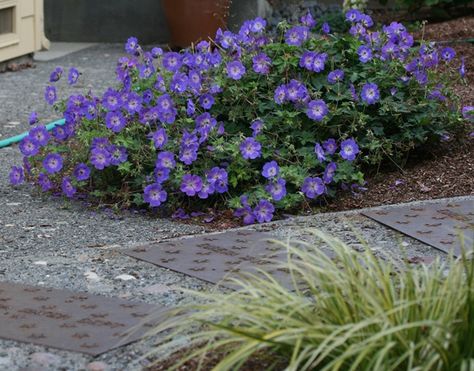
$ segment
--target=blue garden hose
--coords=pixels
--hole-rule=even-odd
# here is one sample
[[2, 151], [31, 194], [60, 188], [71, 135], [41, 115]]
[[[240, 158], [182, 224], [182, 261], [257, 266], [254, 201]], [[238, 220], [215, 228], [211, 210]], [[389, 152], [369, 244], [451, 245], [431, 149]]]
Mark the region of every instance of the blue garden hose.
[[[8, 138], [1, 140], [0, 141], [0, 148], [3, 148], [19, 142], [25, 137], [28, 135], [28, 132], [24, 132], [24, 133]], [[48, 131], [52, 130], [55, 126], [64, 125], [65, 123], [65, 119], [61, 119], [50, 123], [45, 126]]]

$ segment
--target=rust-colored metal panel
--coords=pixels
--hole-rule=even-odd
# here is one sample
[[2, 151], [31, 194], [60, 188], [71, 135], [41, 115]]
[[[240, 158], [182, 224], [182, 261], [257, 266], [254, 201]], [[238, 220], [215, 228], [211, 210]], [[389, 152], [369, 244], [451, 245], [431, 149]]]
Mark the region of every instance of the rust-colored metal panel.
[[447, 253], [452, 252], [456, 256], [461, 255], [461, 250], [460, 235], [463, 238], [466, 251], [472, 250], [474, 243], [474, 202], [471, 200], [453, 202], [440, 201], [417, 206], [405, 205], [407, 206], [391, 207], [383, 210], [364, 212], [362, 214], [407, 235]]
[[273, 241], [276, 237], [268, 233], [249, 230], [239, 230], [210, 235], [199, 236], [175, 240], [169, 240], [121, 251], [128, 255], [147, 262], [201, 279], [214, 284], [219, 283], [224, 286], [232, 288], [232, 284], [223, 280], [228, 277], [237, 275], [241, 272], [256, 272], [257, 268], [269, 273], [287, 287], [291, 286], [290, 276], [284, 270], [278, 267], [279, 263], [287, 260], [287, 251], [285, 246]]
[[137, 340], [155, 323], [161, 312], [158, 306], [142, 303], [138, 303], [95, 295], [7, 282], [0, 282], [0, 338], [38, 344], [55, 348], [89, 354], [95, 356], [115, 348]]

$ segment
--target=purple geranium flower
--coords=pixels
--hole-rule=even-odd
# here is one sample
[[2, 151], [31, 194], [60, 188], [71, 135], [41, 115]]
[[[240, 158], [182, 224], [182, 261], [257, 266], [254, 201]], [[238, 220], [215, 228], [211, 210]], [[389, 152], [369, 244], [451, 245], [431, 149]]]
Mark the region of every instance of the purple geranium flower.
[[107, 110], [112, 111], [117, 110], [120, 108], [122, 103], [120, 95], [114, 90], [110, 88], [104, 93], [104, 94], [102, 98], [102, 103]]
[[286, 94], [287, 96], [287, 90], [285, 85], [279, 85], [275, 90], [274, 97], [274, 101], [278, 104], [280, 105], [284, 103], [287, 99]]
[[138, 94], [134, 92], [132, 92], [127, 95], [127, 98], [125, 104], [125, 109], [131, 114], [140, 112], [142, 108], [142, 97]]
[[306, 112], [307, 116], [312, 119], [316, 121], [322, 121], [325, 116], [326, 116], [328, 112], [328, 108], [326, 104], [323, 100], [319, 99], [321, 100], [314, 100], [309, 102], [308, 105]]
[[306, 86], [301, 82], [295, 79], [292, 79], [286, 86], [286, 99], [287, 99], [293, 102], [296, 102], [305, 100], [308, 96], [308, 92]]
[[459, 71], [461, 78], [464, 78], [466, 73], [465, 63], [464, 59], [464, 55], [462, 58], [461, 56], [461, 65], [459, 69]]
[[267, 74], [270, 72], [271, 60], [265, 53], [260, 53], [255, 56], [254, 56], [252, 60], [253, 62], [253, 69], [256, 73], [263, 74]]
[[201, 199], [206, 199], [215, 192], [215, 188], [213, 184], [208, 183], [204, 183], [202, 187], [199, 193], [198, 192], [198, 197]]
[[347, 21], [354, 23], [358, 22], [360, 20], [361, 14], [359, 10], [355, 9], [350, 9], [346, 14], [345, 16]]
[[173, 76], [171, 81], [170, 84], [170, 90], [173, 92], [180, 94], [184, 93], [187, 90], [188, 86], [188, 76], [184, 73], [180, 72], [176, 72]]
[[194, 196], [201, 191], [203, 184], [201, 179], [199, 176], [190, 174], [185, 174], [182, 179], [180, 190], [188, 196]]
[[195, 106], [192, 100], [188, 98], [187, 103], [186, 113], [188, 116], [192, 116], [195, 112]]
[[301, 189], [304, 194], [309, 198], [313, 199], [320, 195], [322, 195], [325, 191], [325, 187], [323, 181], [318, 177], [307, 177], [304, 181], [304, 182]]
[[322, 32], [326, 34], [329, 34], [330, 32], [330, 27], [328, 23], [326, 22], [324, 22], [321, 28]]
[[374, 104], [378, 101], [380, 97], [380, 93], [378, 87], [375, 83], [365, 83], [362, 89], [361, 96], [363, 101], [370, 105]]
[[308, 70], [312, 70], [313, 66], [314, 59], [316, 56], [318, 54], [312, 51], [305, 51], [302, 55], [299, 62], [299, 66]]
[[77, 190], [73, 185], [70, 178], [68, 177], [64, 177], [62, 181], [61, 186], [63, 192], [67, 197], [72, 198], [77, 191]]
[[61, 77], [64, 70], [63, 69], [63, 68], [58, 66], [51, 72], [49, 81], [53, 83], [59, 81]]
[[79, 71], [76, 68], [72, 67], [69, 70], [68, 77], [68, 81], [69, 85], [73, 85], [76, 84], [80, 75]]
[[248, 204], [247, 202], [247, 198], [244, 196], [241, 197], [241, 202], [243, 205], [243, 207], [236, 210], [235, 209], [234, 216], [237, 217], [242, 217], [244, 225], [249, 225], [255, 223], [255, 215], [252, 209]]
[[327, 154], [333, 155], [336, 152], [337, 148], [337, 143], [335, 139], [331, 138], [329, 138], [329, 139], [323, 142], [323, 147]]
[[43, 125], [32, 128], [29, 133], [29, 136], [32, 142], [41, 147], [41, 146], [45, 146], [47, 145], [50, 138], [50, 135], [45, 126], [44, 127]]
[[110, 159], [110, 154], [106, 149], [98, 148], [94, 148], [96, 149], [92, 149], [90, 156], [90, 161], [91, 163], [96, 169], [101, 170], [110, 165], [111, 157]]
[[344, 140], [341, 144], [341, 148], [340, 152], [339, 152], [342, 158], [348, 161], [353, 161], [358, 153], [359, 153], [359, 148], [357, 144], [354, 139], [350, 138], [351, 139]]
[[45, 99], [48, 104], [52, 105], [56, 102], [57, 98], [56, 88], [53, 86], [47, 86], [45, 89], [45, 93], [44, 95]]
[[126, 148], [122, 146], [116, 146], [112, 145], [106, 150], [109, 152], [110, 156], [110, 164], [115, 166], [119, 165], [124, 162], [126, 162], [128, 158], [128, 154]]
[[20, 184], [23, 183], [24, 179], [24, 170], [22, 167], [12, 166], [11, 170], [9, 174], [9, 177], [11, 185], [15, 186]]
[[53, 187], [53, 185], [51, 181], [46, 174], [42, 173], [40, 173], [38, 177], [38, 185], [40, 185], [42, 189], [43, 192], [45, 192], [49, 190]]
[[203, 109], [208, 110], [213, 106], [214, 102], [214, 97], [210, 94], [209, 93], [202, 95], [199, 99], [199, 103]]
[[165, 181], [169, 179], [170, 172], [170, 168], [158, 167], [154, 169], [154, 173], [155, 181], [158, 183], [162, 183]]
[[259, 223], [269, 222], [272, 220], [275, 209], [272, 203], [266, 200], [262, 199], [262, 201], [261, 199], [255, 208], [254, 208], [253, 212], [256, 218]]
[[164, 54], [162, 63], [163, 63], [164, 68], [172, 72], [177, 72], [175, 71], [179, 70], [182, 65], [182, 61], [181, 56], [179, 53], [173, 52], [168, 52]]
[[69, 134], [66, 127], [65, 127], [58, 125], [53, 128], [52, 133], [55, 139], [59, 141], [63, 141], [63, 140], [67, 139], [67, 138]]
[[170, 169], [172, 169], [176, 166], [176, 162], [174, 156], [174, 154], [168, 151], [160, 152], [157, 156], [156, 167], [162, 167]]
[[37, 113], [33, 111], [33, 112], [30, 113], [29, 118], [29, 124], [32, 125], [36, 124], [39, 121]]
[[441, 50], [441, 57], [447, 62], [451, 61], [451, 60], [455, 57], [456, 53], [453, 48], [449, 47], [446, 47]]
[[319, 162], [322, 162], [326, 160], [325, 154], [322, 146], [318, 143], [316, 143], [315, 146], [314, 150]]
[[126, 122], [125, 118], [121, 112], [119, 111], [111, 111], [109, 112], [108, 112], [105, 119], [106, 123], [106, 127], [113, 131], [114, 133], [118, 133], [126, 126]]
[[287, 31], [285, 35], [285, 40], [288, 45], [299, 46], [308, 38], [309, 31], [307, 26], [294, 26]]
[[261, 144], [253, 138], [247, 138], [241, 143], [240, 147], [240, 151], [244, 159], [254, 159], [260, 157], [261, 153]]
[[228, 175], [226, 170], [218, 167], [213, 167], [206, 175], [206, 177], [209, 184], [211, 184], [218, 193], [223, 193], [227, 192], [228, 188]]
[[135, 55], [139, 46], [138, 43], [138, 39], [135, 37], [129, 37], [125, 45], [125, 49], [128, 54]]
[[367, 45], [363, 45], [358, 48], [357, 53], [359, 55], [359, 59], [362, 63], [366, 63], [370, 61], [372, 58], [372, 52], [371, 48], [366, 46]]
[[22, 154], [28, 157], [35, 156], [38, 154], [39, 150], [39, 146], [33, 142], [29, 136], [25, 136], [21, 141], [19, 147]]
[[333, 179], [335, 172], [337, 168], [337, 164], [334, 162], [332, 162], [328, 164], [324, 172], [323, 176], [323, 180], [325, 184], [329, 184]]
[[180, 150], [179, 157], [180, 161], [187, 165], [191, 165], [197, 158], [198, 153], [198, 145], [194, 144], [191, 145], [183, 146], [182, 146]]
[[168, 141], [168, 137], [165, 129], [164, 128], [160, 128], [155, 132], [153, 134], [153, 142], [155, 149], [159, 149], [163, 147]]
[[343, 80], [344, 78], [344, 71], [340, 69], [335, 69], [337, 70], [331, 71], [328, 75], [328, 81], [330, 84], [334, 84]]
[[301, 23], [309, 28], [313, 28], [316, 24], [316, 22], [313, 17], [310, 11], [308, 10], [307, 14], [301, 17], [300, 20]]
[[284, 198], [287, 192], [286, 191], [286, 182], [283, 178], [279, 178], [275, 181], [273, 181], [266, 186], [265, 189], [272, 197], [274, 201], [279, 201]]
[[274, 178], [274, 177], [278, 176], [280, 169], [276, 161], [271, 161], [266, 163], [265, 163], [263, 167], [262, 174], [265, 178], [270, 179]]
[[226, 66], [227, 76], [232, 79], [235, 80], [240, 80], [244, 74], [245, 74], [246, 70], [244, 66], [240, 61], [236, 60], [236, 61], [229, 62]]
[[254, 137], [258, 135], [262, 132], [264, 125], [263, 121], [259, 119], [257, 119], [253, 121], [250, 126], [253, 131], [253, 135]]
[[314, 57], [312, 67], [312, 71], [316, 72], [320, 72], [324, 70], [326, 61], [328, 56], [327, 53], [321, 53], [319, 54], [318, 54]]
[[161, 184], [157, 183], [154, 183], [149, 185], [145, 187], [144, 192], [144, 201], [150, 205], [152, 207], [157, 207], [159, 206], [166, 201], [167, 197], [167, 193], [164, 189], [163, 191]]
[[62, 169], [63, 165], [63, 161], [62, 157], [58, 154], [54, 153], [46, 155], [46, 156], [43, 161], [43, 166], [46, 171], [50, 174], [53, 174], [58, 172]]
[[83, 163], [79, 163], [75, 168], [73, 173], [75, 177], [78, 181], [84, 181], [90, 178], [90, 171], [89, 167], [85, 164]]

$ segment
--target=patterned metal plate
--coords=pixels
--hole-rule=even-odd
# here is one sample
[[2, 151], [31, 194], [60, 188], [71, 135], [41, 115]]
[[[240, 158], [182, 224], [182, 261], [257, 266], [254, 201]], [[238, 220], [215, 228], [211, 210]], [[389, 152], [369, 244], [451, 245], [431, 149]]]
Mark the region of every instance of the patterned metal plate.
[[291, 287], [290, 277], [284, 269], [274, 266], [279, 262], [287, 261], [287, 249], [279, 243], [273, 242], [275, 236], [267, 233], [248, 230], [239, 231], [231, 231], [218, 234], [200, 236], [177, 240], [168, 240], [123, 251], [125, 254], [147, 262], [198, 278], [214, 284], [219, 283], [224, 286], [232, 288], [232, 284], [222, 280], [231, 275], [235, 275], [243, 271], [255, 273], [257, 268], [269, 273], [285, 286]]
[[137, 340], [153, 325], [146, 317], [151, 314], [159, 313], [159, 306], [131, 302], [119, 299], [55, 289], [4, 282], [0, 282], [0, 338], [38, 344], [50, 347], [84, 353], [95, 356], [117, 347], [124, 345]]
[[464, 240], [464, 247], [467, 251], [473, 248], [474, 240], [474, 201], [468, 200], [469, 201], [450, 202], [442, 201], [430, 203], [418, 206], [412, 206], [408, 205], [404, 206], [387, 208], [383, 210], [366, 212], [362, 213], [364, 215], [401, 232], [447, 253], [452, 251], [455, 256], [459, 256], [461, 252], [460, 235], [462, 235]]

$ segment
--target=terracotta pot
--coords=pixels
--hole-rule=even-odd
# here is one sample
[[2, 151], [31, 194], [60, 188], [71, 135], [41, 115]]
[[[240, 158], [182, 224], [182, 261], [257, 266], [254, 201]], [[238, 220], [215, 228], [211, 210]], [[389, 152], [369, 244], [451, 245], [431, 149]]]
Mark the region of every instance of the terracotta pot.
[[231, 0], [162, 0], [162, 4], [164, 9], [171, 35], [171, 43], [173, 46], [186, 47], [195, 42], [208, 39], [210, 37], [214, 38], [216, 32], [218, 28], [225, 29], [227, 22], [227, 16]]

